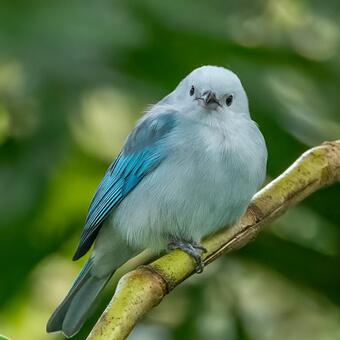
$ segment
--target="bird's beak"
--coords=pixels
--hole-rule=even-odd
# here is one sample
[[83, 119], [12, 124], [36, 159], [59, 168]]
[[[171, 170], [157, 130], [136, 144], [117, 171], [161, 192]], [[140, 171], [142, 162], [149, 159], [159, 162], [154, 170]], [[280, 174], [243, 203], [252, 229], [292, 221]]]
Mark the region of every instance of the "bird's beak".
[[202, 99], [206, 105], [213, 104], [218, 104], [219, 106], [219, 103], [214, 92], [210, 91], [205, 91], [207, 92], [204, 92], [200, 99]]

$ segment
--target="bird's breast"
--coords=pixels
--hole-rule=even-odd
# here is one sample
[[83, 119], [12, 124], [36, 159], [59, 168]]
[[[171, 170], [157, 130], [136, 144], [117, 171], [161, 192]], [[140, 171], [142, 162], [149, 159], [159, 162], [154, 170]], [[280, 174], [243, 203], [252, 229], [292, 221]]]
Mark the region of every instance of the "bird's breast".
[[193, 127], [191, 130], [179, 131], [172, 135], [169, 142], [172, 146], [167, 158], [136, 187], [120, 205], [115, 214], [114, 224], [118, 226], [122, 232], [127, 234], [128, 240], [132, 243], [155, 247], [162, 247], [165, 236], [174, 234], [180, 237], [192, 238], [198, 240], [203, 236], [215, 231], [221, 227], [235, 222], [243, 213], [256, 190], [262, 180], [263, 176], [258, 169], [258, 155], [253, 155], [257, 148], [253, 146], [253, 138], [245, 133], [240, 139], [240, 134], [229, 135], [224, 131]]

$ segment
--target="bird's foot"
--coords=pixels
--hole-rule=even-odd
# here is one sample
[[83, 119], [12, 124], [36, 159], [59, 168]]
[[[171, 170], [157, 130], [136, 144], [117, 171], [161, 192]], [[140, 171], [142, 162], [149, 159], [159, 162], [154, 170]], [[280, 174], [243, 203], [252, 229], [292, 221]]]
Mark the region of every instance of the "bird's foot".
[[204, 264], [202, 260], [202, 255], [208, 251], [202, 246], [191, 240], [192, 241], [181, 240], [175, 239], [177, 240], [172, 240], [168, 245], [168, 250], [180, 249], [185, 252], [189, 255], [195, 260], [196, 264], [196, 273], [202, 273], [204, 268]]

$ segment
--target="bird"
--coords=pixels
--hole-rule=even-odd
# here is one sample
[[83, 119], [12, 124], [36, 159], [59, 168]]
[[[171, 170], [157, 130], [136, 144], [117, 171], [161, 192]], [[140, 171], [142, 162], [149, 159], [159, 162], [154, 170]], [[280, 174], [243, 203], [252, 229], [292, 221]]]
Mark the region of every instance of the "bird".
[[202, 238], [224, 227], [234, 224], [245, 212], [253, 196], [264, 182], [266, 174], [267, 152], [265, 140], [257, 124], [250, 118], [248, 98], [240, 80], [235, 73], [225, 67], [208, 65], [196, 68], [183, 79], [173, 91], [145, 112], [127, 138], [120, 153], [109, 167], [97, 189], [90, 205], [84, 227], [73, 260], [81, 258], [93, 247], [91, 255], [76, 279], [67, 295], [47, 322], [47, 332], [62, 331], [66, 337], [71, 337], [77, 333], [85, 322], [96, 299], [118, 267], [145, 248], [159, 252], [169, 249], [180, 249], [190, 255], [195, 262], [197, 273], [203, 270], [202, 256], [205, 250], [201, 245]]

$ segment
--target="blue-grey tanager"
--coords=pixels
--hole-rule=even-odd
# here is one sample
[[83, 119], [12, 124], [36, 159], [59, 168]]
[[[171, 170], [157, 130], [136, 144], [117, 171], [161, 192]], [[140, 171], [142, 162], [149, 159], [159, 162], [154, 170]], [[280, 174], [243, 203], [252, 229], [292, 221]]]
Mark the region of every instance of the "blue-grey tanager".
[[94, 245], [93, 253], [81, 271], [68, 294], [51, 317], [46, 328], [49, 332], [61, 330], [66, 336], [72, 336], [79, 330], [96, 298], [117, 268], [144, 248], [159, 250], [179, 248], [191, 255], [196, 262], [198, 271], [202, 269], [201, 256], [204, 249], [199, 245], [202, 237], [238, 220], [245, 211], [252, 197], [264, 181], [266, 170], [267, 152], [264, 139], [256, 124], [250, 117], [247, 97], [239, 79], [233, 72], [222, 67], [204, 66], [193, 71], [179, 83], [175, 90], [149, 109], [138, 122], [128, 137], [119, 155], [108, 169], [93, 198], [74, 260], [80, 259]]

